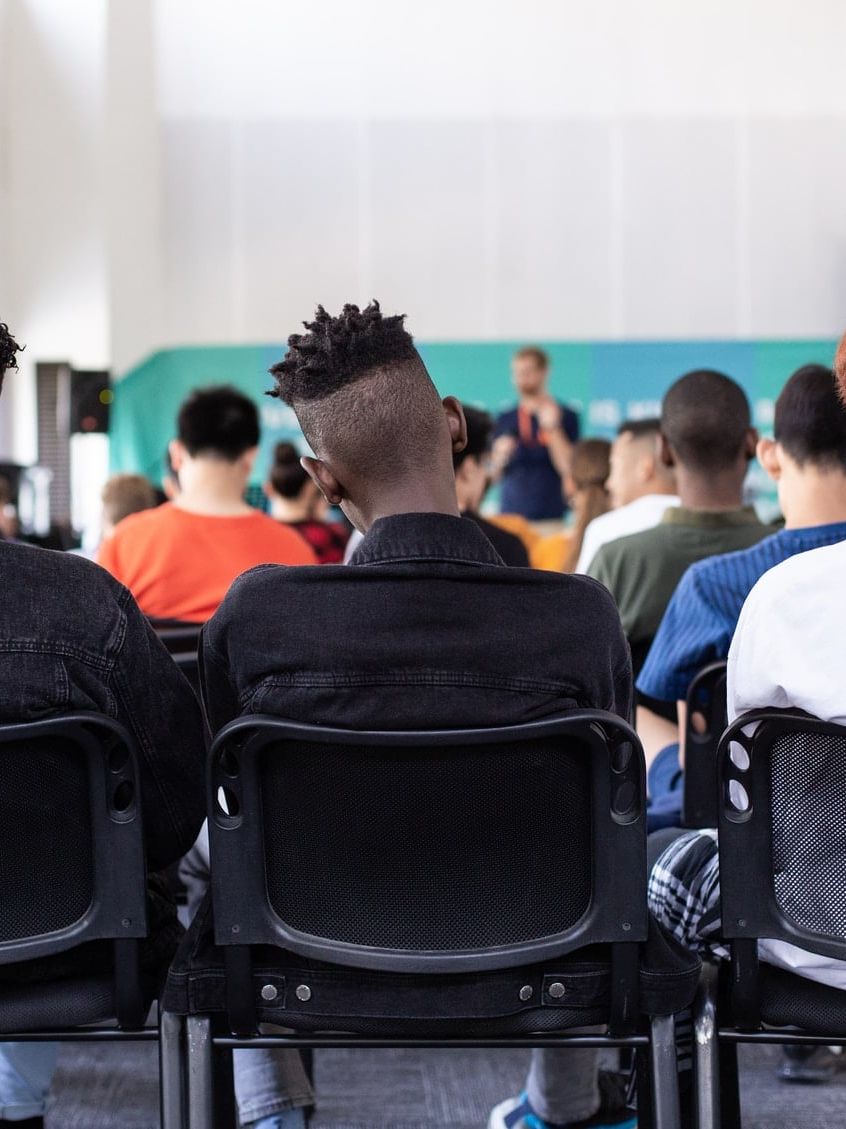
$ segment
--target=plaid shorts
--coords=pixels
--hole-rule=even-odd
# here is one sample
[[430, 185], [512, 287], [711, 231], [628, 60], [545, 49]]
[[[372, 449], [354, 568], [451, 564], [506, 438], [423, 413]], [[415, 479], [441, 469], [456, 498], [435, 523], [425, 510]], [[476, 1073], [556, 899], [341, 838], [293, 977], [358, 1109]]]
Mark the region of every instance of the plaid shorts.
[[716, 832], [712, 830], [696, 830], [683, 833], [669, 845], [659, 857], [649, 877], [648, 898], [650, 910], [659, 923], [687, 948], [702, 955], [724, 959], [728, 957], [727, 949], [716, 941], [720, 931], [720, 907], [719, 862]]

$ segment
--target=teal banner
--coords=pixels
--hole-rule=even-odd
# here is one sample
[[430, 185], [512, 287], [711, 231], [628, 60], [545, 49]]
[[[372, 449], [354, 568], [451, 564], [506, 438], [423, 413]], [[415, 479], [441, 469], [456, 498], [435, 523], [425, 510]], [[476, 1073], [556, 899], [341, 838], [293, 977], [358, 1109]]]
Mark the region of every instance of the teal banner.
[[[755, 423], [765, 433], [771, 429], [774, 401], [788, 376], [803, 363], [832, 364], [835, 340], [790, 341], [700, 341], [595, 343], [539, 342], [552, 359], [551, 387], [554, 395], [579, 409], [583, 435], [611, 436], [624, 419], [657, 415], [664, 390], [682, 373], [698, 367], [712, 367], [728, 373], [743, 385], [751, 401]], [[254, 398], [260, 408], [263, 434], [255, 481], [262, 481], [274, 443], [284, 438], [302, 441], [294, 414], [279, 401], [263, 394], [273, 385], [267, 369], [285, 353], [283, 344], [260, 346], [181, 347], [155, 353], [117, 382], [111, 414], [111, 463], [113, 470], [141, 472], [157, 483], [161, 479], [167, 442], [173, 437], [175, 416], [182, 400], [194, 387], [229, 382]], [[513, 402], [509, 366], [511, 355], [522, 342], [419, 344], [420, 351], [439, 390], [496, 413]], [[769, 492], [759, 481], [759, 491]]]

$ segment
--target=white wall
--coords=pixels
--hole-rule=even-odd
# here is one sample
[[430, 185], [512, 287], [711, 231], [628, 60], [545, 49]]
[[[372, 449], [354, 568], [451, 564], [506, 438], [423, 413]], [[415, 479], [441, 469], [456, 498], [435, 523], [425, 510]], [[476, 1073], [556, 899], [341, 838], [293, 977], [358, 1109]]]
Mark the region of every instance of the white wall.
[[571, 0], [435, 0], [424, 5], [403, 0], [308, 5], [247, 0], [236, 7], [195, 0], [158, 0], [156, 29], [166, 263], [164, 336], [168, 342], [281, 338], [319, 299], [330, 305], [374, 295], [412, 315], [413, 328], [423, 338], [811, 336], [840, 333], [846, 307], [846, 210], [839, 204], [846, 171], [846, 95], [839, 54], [846, 26], [846, 7], [837, 0], [725, 2], [696, 7], [669, 0], [575, 2]]
[[[422, 339], [827, 336], [841, 333], [846, 309], [846, 84], [841, 80], [846, 7], [840, 0], [715, 0], [706, 6], [664, 0], [357, 0], [321, 0], [0, 0], [0, 207], [0, 301], [29, 347], [27, 361], [61, 356], [86, 367], [110, 362], [120, 372], [154, 348], [182, 343], [281, 340], [321, 300], [330, 307], [375, 296], [408, 314]], [[15, 407], [17, 449], [32, 421], [21, 393]]]

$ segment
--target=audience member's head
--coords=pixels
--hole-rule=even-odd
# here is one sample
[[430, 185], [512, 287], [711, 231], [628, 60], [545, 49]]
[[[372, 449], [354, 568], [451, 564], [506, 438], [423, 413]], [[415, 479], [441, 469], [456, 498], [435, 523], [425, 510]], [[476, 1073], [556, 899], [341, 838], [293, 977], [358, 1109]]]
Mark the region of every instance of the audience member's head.
[[17, 368], [17, 355], [23, 348], [14, 339], [5, 323], [0, 322], [0, 390], [2, 390], [3, 380], [6, 372]]
[[376, 301], [363, 310], [348, 304], [336, 318], [319, 306], [314, 321], [304, 324], [307, 332], [290, 336], [286, 356], [270, 370], [277, 383], [273, 392], [293, 408], [315, 457], [304, 458], [304, 465], [330, 504], [339, 505], [358, 529], [367, 530], [378, 517], [399, 513], [429, 511], [458, 514], [452, 458], [466, 443], [466, 427], [460, 403], [451, 396], [442, 401], [403, 323], [404, 315], [384, 317]]
[[465, 447], [455, 455], [454, 460], [457, 493], [459, 508], [462, 513], [478, 511], [488, 487], [490, 479], [489, 458], [491, 447], [494, 423], [489, 413], [467, 405], [462, 405], [466, 422], [467, 434], [467, 442]]
[[702, 369], [690, 372], [678, 379], [665, 394], [661, 414], [662, 456], [665, 466], [675, 468], [678, 490], [684, 504], [704, 509], [731, 508], [740, 504], [743, 484], [748, 464], [755, 454], [757, 434], [752, 426], [748, 400], [742, 388], [733, 380], [720, 372]]
[[545, 351], [535, 346], [525, 346], [517, 351], [512, 358], [512, 379], [515, 387], [521, 397], [534, 397], [542, 395], [545, 391], [549, 372], [550, 364], [549, 358]]
[[320, 521], [326, 519], [328, 506], [319, 489], [303, 466], [297, 446], [290, 442], [280, 442], [275, 446], [273, 459], [264, 488], [265, 493], [270, 501], [271, 515], [281, 521]]
[[672, 494], [675, 490], [675, 477], [672, 468], [664, 464], [661, 457], [660, 430], [660, 420], [655, 418], [623, 422], [611, 447], [610, 468], [607, 484], [611, 507], [616, 509], [646, 495], [659, 494]]
[[110, 536], [117, 524], [131, 514], [154, 507], [158, 503], [155, 489], [148, 479], [139, 474], [124, 473], [114, 475], [107, 480], [101, 492], [102, 510], [102, 533], [104, 537]]
[[173, 501], [178, 495], [180, 490], [178, 475], [174, 467], [170, 446], [165, 449], [164, 464], [164, 472], [161, 486], [161, 490], [166, 500]]
[[836, 351], [834, 365], [834, 372], [842, 399], [846, 402], [846, 335], [845, 333], [838, 343]]
[[574, 520], [563, 571], [568, 572], [574, 571], [580, 555], [585, 531], [591, 521], [610, 510], [610, 499], [606, 484], [609, 476], [611, 443], [603, 439], [585, 439], [574, 444], [569, 470], [565, 477], [565, 491], [573, 512]]
[[173, 472], [178, 476], [180, 500], [199, 489], [209, 493], [244, 493], [257, 452], [260, 434], [258, 411], [253, 401], [231, 386], [211, 386], [193, 391], [181, 405], [177, 419], [177, 438], [170, 442], [169, 451]]
[[789, 525], [802, 520], [802, 508], [818, 496], [831, 495], [836, 488], [842, 490], [846, 479], [846, 406], [839, 396], [837, 382], [831, 369], [816, 363], [799, 369], [789, 378], [775, 404], [774, 439], [761, 439], [758, 444], [758, 457], [764, 468], [777, 483], [782, 511]]

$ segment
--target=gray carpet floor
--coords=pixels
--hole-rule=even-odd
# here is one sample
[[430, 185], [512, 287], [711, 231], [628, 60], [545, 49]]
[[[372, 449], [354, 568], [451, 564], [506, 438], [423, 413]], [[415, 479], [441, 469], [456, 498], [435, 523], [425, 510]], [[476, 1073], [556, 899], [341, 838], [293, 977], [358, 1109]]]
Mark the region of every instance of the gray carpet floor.
[[[527, 1053], [516, 1051], [325, 1051], [316, 1055], [316, 1079], [320, 1104], [311, 1123], [312, 1129], [483, 1129], [491, 1106], [520, 1089], [527, 1061]], [[158, 1129], [155, 1047], [139, 1045], [130, 1047], [67, 1047], [62, 1054], [47, 1120], [47, 1129]], [[742, 1048], [744, 1129], [842, 1129], [846, 1124], [846, 1069], [833, 1083], [818, 1087], [787, 1086], [775, 1080], [773, 1072], [779, 1053], [776, 1048]]]

